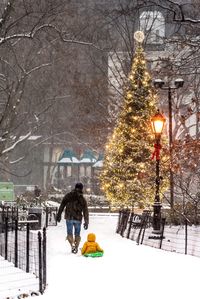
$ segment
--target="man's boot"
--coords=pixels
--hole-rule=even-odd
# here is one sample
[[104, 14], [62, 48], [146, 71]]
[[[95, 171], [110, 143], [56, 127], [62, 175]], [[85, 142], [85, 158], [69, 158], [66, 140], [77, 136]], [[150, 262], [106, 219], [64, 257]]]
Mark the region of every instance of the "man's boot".
[[75, 240], [74, 243], [75, 245], [73, 250], [72, 251], [73, 253], [77, 253], [78, 252], [78, 248], [81, 240], [81, 237], [79, 236], [75, 236]]
[[74, 239], [73, 241], [73, 235], [67, 235], [67, 238], [66, 238], [70, 244], [73, 249], [73, 243]]

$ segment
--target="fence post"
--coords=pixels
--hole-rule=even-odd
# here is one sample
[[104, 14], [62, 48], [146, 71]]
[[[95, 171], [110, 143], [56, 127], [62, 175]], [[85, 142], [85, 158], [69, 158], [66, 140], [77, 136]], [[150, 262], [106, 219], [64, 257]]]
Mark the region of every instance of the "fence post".
[[121, 222], [122, 214], [122, 210], [119, 210], [118, 220], [117, 225], [116, 233], [119, 233], [120, 231]]
[[41, 232], [38, 232], [38, 246], [39, 252], [38, 252], [39, 268], [39, 291], [42, 295], [43, 292], [43, 289], [42, 284], [43, 286], [42, 279], [42, 241]]
[[8, 219], [9, 215], [9, 206], [7, 206], [6, 209], [6, 216]]
[[30, 243], [30, 225], [31, 224], [27, 223], [27, 227], [26, 238], [26, 270], [27, 274], [29, 271], [29, 267], [30, 263], [29, 265], [30, 261], [29, 259]]
[[7, 260], [8, 246], [8, 217], [5, 217], [5, 259]]
[[185, 253], [187, 256], [187, 245], [188, 241], [187, 243], [188, 239], [188, 223], [186, 218], [185, 221]]
[[43, 231], [43, 291], [46, 287], [47, 276], [46, 257], [46, 229], [44, 226]]
[[46, 227], [48, 227], [48, 207], [46, 207], [46, 220], [45, 218], [46, 222], [45, 220], [46, 224]]
[[[144, 213], [146, 214], [142, 215], [141, 225], [140, 228], [136, 241], [137, 245], [142, 244], [143, 242], [145, 232], [147, 223], [148, 221], [149, 214], [148, 213]], [[142, 232], [143, 228], [144, 229], [141, 242], [140, 244], [140, 239]]]
[[145, 234], [146, 228], [148, 221], [149, 215], [147, 215], [149, 214], [145, 215], [144, 222], [142, 225], [143, 226], [143, 230], [142, 237], [140, 243], [141, 244], [143, 244]]
[[16, 218], [15, 223], [15, 248], [14, 246], [15, 250], [15, 255], [14, 253], [15, 257], [14, 259], [15, 263], [15, 267], [19, 266], [18, 265], [18, 221]]
[[129, 223], [129, 226], [127, 236], [128, 240], [130, 237], [130, 235], [132, 224], [134, 213], [135, 212], [131, 212]]
[[11, 222], [12, 232], [14, 229], [15, 222], [14, 219], [14, 208], [12, 205], [11, 210]]
[[122, 221], [122, 226], [120, 231], [120, 235], [123, 237], [124, 237], [124, 233], [126, 229], [130, 213], [130, 211], [131, 210], [127, 209], [123, 212]]
[[160, 248], [161, 250], [162, 246], [162, 242], [164, 237], [163, 238], [164, 234], [164, 231], [166, 218], [162, 218], [162, 227], [161, 236], [159, 249]]

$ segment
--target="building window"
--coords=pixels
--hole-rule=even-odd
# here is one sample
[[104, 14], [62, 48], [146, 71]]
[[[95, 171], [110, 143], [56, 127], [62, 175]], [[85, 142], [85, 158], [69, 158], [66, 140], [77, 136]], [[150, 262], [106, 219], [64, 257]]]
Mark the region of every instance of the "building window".
[[165, 36], [165, 21], [164, 17], [162, 13], [158, 11], [143, 11], [140, 16], [140, 30], [144, 32], [145, 34], [147, 44], [161, 44], [163, 43], [163, 39]]

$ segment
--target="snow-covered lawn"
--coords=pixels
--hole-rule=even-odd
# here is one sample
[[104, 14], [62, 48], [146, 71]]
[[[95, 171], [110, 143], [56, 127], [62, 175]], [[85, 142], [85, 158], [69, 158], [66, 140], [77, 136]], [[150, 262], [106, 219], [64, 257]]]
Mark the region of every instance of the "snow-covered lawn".
[[105, 251], [103, 258], [86, 258], [81, 256], [79, 251], [78, 255], [71, 254], [68, 244], [65, 240], [65, 223], [63, 219], [56, 227], [50, 227], [47, 232], [48, 242], [48, 287], [41, 299], [53, 299], [57, 298], [62, 299], [72, 298], [76, 299], [101, 298], [139, 298], [144, 299], [154, 298], [171, 299], [200, 298], [199, 280], [200, 266], [200, 259], [196, 257], [173, 253], [142, 245], [138, 245], [133, 241], [123, 238], [115, 233], [117, 220], [117, 217], [111, 215], [103, 216], [91, 215], [89, 229], [86, 231], [82, 230], [82, 245], [86, 238], [88, 233], [92, 232], [96, 234], [98, 243]]
[[37, 278], [33, 274], [27, 273], [18, 268], [15, 268], [13, 263], [7, 262], [9, 261], [4, 260], [4, 258], [0, 256], [0, 299], [9, 298], [17, 298], [18, 295], [26, 294], [30, 294], [38, 291], [39, 282]]

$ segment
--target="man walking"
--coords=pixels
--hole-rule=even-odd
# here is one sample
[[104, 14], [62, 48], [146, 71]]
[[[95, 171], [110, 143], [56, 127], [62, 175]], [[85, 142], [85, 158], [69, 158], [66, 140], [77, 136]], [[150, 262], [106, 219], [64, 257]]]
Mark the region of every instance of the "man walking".
[[89, 216], [87, 202], [85, 198], [83, 196], [83, 185], [82, 183], [78, 183], [75, 185], [75, 189], [65, 195], [62, 201], [57, 214], [57, 220], [59, 223], [61, 219], [61, 215], [65, 207], [65, 217], [66, 221], [67, 235], [66, 239], [67, 239], [71, 246], [72, 253], [77, 253], [81, 238], [80, 235], [82, 219], [84, 216], [84, 229], [88, 229], [89, 220]]

